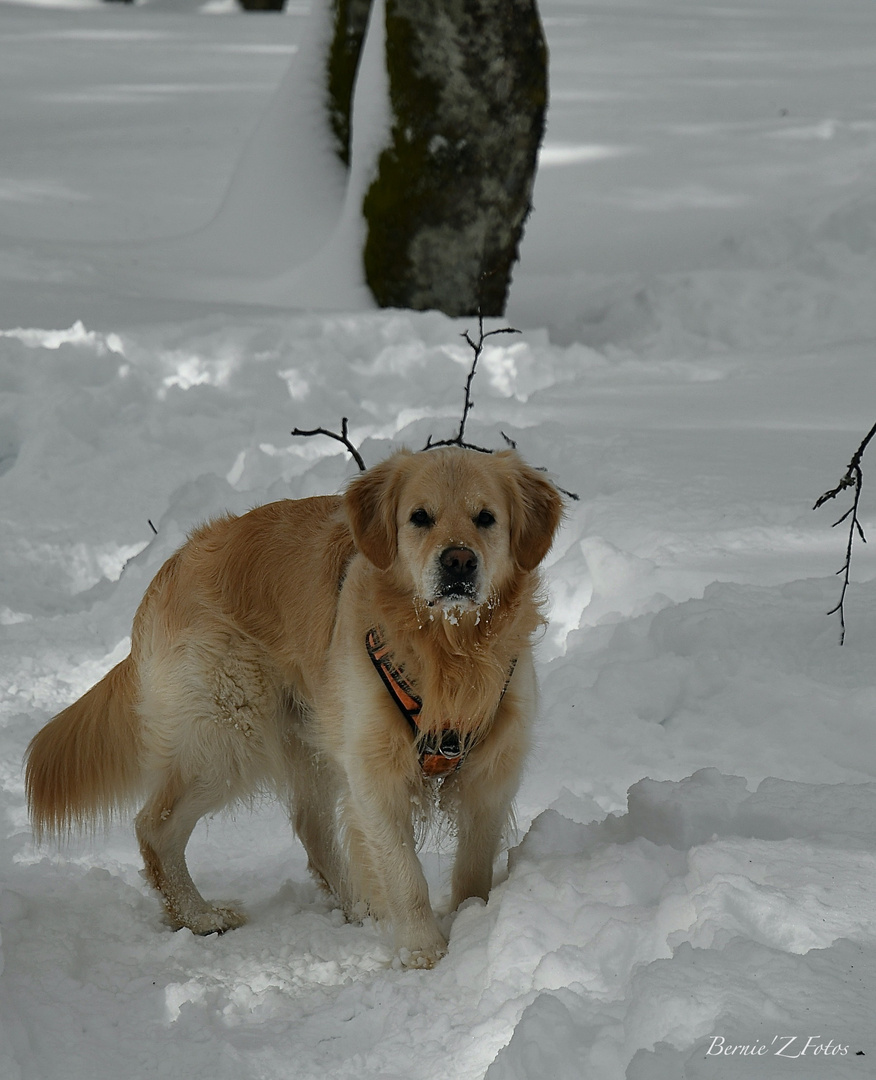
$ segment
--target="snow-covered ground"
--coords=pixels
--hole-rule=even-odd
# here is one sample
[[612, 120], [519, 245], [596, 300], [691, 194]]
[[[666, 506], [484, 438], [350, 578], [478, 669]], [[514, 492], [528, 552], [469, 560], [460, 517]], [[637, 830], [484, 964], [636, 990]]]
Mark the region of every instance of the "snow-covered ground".
[[[0, 1079], [5, 1080], [364, 1078], [410, 1080], [641, 1080], [872, 1076], [876, 1054], [876, 555], [857, 545], [843, 648], [835, 615], [846, 534], [829, 527], [849, 502], [812, 513], [814, 498], [837, 481], [876, 414], [876, 8], [867, 0], [540, 0], [552, 56], [550, 127], [507, 319], [522, 335], [492, 339], [478, 377], [469, 435], [498, 447], [503, 431], [578, 498], [548, 564], [553, 620], [540, 648], [541, 707], [535, 752], [519, 800], [519, 837], [490, 899], [446, 917], [451, 952], [432, 972], [397, 970], [378, 927], [346, 924], [312, 883], [281, 810], [269, 804], [202, 824], [190, 847], [193, 870], [207, 895], [242, 898], [252, 921], [219, 939], [169, 933], [143, 880], [129, 823], [61, 850], [33, 847], [24, 807], [21, 756], [34, 731], [125, 654], [132, 613], [151, 575], [197, 521], [271, 499], [337, 491], [354, 469], [335, 443], [290, 438], [291, 427], [349, 422], [368, 462], [455, 428], [469, 356], [458, 323], [435, 314], [370, 311], [349, 257], [358, 224], [311, 126], [307, 6], [294, 2], [285, 16], [246, 16], [169, 0], [133, 7], [71, 1], [66, 7], [0, 2]], [[379, 69], [366, 64], [356, 189], [382, 122]], [[440, 905], [450, 854], [430, 848], [423, 856]], [[864, 489], [863, 526], [876, 534], [876, 486]], [[297, 140], [291, 155], [274, 145], [286, 119]]]

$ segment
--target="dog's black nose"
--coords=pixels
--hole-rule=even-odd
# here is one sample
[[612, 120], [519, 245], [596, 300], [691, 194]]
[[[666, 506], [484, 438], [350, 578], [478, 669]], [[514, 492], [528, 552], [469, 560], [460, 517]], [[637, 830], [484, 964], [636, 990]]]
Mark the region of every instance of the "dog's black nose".
[[469, 582], [474, 578], [478, 565], [477, 555], [470, 549], [465, 547], [451, 547], [446, 549], [441, 553], [440, 562], [447, 580], [454, 583]]

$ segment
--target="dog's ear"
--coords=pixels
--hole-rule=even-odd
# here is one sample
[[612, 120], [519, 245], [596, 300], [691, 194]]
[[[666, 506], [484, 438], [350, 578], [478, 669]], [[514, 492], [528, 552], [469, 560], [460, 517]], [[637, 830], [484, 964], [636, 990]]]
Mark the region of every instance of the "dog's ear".
[[344, 496], [344, 507], [357, 549], [374, 565], [382, 570], [388, 569], [395, 560], [397, 553], [397, 527], [398, 483], [405, 454], [396, 454], [351, 480]]
[[548, 553], [563, 515], [563, 500], [558, 490], [543, 474], [521, 461], [511, 450], [508, 455], [513, 455], [511, 515], [511, 553], [518, 565], [525, 571], [534, 570]]

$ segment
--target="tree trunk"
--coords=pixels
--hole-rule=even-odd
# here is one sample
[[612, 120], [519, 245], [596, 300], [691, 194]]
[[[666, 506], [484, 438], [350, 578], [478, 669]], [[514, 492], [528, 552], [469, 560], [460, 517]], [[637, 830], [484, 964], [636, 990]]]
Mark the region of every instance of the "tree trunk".
[[249, 11], [279, 11], [284, 9], [285, 0], [238, 0], [240, 7]]
[[503, 315], [511, 276], [531, 198], [547, 100], [547, 50], [534, 0], [386, 0], [387, 64], [393, 125], [389, 144], [379, 158], [377, 175], [365, 197], [363, 208], [368, 230], [364, 255], [366, 281], [380, 306], [440, 310], [450, 315]]

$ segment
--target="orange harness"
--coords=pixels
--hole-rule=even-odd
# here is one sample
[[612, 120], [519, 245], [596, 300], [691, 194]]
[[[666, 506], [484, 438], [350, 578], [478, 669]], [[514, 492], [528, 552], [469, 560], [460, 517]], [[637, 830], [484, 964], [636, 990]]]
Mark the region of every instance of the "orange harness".
[[366, 647], [370, 658], [386, 687], [411, 729], [418, 747], [420, 764], [423, 774], [429, 778], [445, 776], [458, 769], [470, 747], [463, 747], [457, 732], [450, 728], [434, 734], [423, 734], [416, 722], [422, 710], [422, 700], [417, 696], [400, 671], [391, 663], [389, 649], [383, 641], [376, 627], [371, 627], [366, 636]]
[[[415, 693], [399, 669], [392, 664], [389, 650], [375, 625], [366, 633], [366, 649], [373, 664], [394, 701], [410, 727], [419, 751], [419, 759], [422, 772], [428, 778], [443, 777], [457, 770], [474, 744], [468, 741], [463, 744], [457, 731], [451, 728], [445, 728], [439, 733], [424, 734], [419, 727], [417, 720], [422, 710], [422, 701]], [[513, 662], [502, 693], [503, 697], [516, 664], [516, 658]]]

